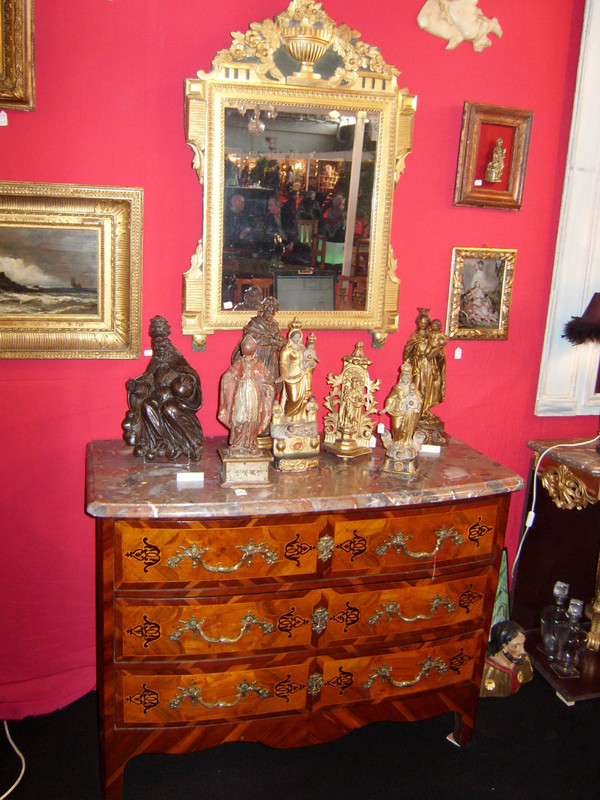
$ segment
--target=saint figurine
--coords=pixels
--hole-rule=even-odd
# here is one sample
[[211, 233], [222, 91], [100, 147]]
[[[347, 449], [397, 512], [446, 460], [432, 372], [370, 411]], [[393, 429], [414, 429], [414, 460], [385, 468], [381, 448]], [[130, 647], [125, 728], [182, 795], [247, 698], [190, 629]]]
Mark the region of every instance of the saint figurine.
[[414, 386], [421, 399], [422, 405], [419, 427], [427, 433], [427, 444], [445, 445], [444, 424], [430, 409], [442, 402], [445, 396], [446, 376], [446, 368], [445, 347], [449, 338], [441, 331], [441, 320], [430, 320], [429, 309], [420, 308], [416, 321], [416, 329], [410, 337], [403, 350], [403, 362], [410, 365]]
[[[274, 386], [280, 386], [279, 373], [279, 355], [285, 345], [286, 341], [274, 316], [280, 308], [276, 298], [269, 296], [262, 300], [257, 314], [251, 318], [244, 328], [243, 335], [250, 334], [256, 343], [256, 356], [265, 366]], [[232, 364], [241, 357], [241, 340], [232, 354]]]
[[203, 447], [203, 431], [196, 414], [202, 404], [202, 395], [199, 375], [187, 362], [181, 353], [174, 347], [169, 338], [171, 328], [165, 317], [155, 316], [151, 321], [149, 329], [152, 345], [152, 357], [144, 373], [140, 376], [126, 382], [128, 404], [129, 408], [122, 423], [123, 437], [126, 443], [134, 447], [134, 455], [150, 460], [161, 457], [173, 460], [183, 455], [193, 460], [199, 460]]
[[221, 377], [218, 418], [229, 430], [229, 455], [255, 454], [259, 452], [258, 437], [261, 431], [268, 429], [271, 419], [275, 390], [271, 377], [267, 368], [258, 356], [258, 347], [254, 338], [246, 333], [239, 344], [240, 356]]
[[525, 650], [525, 632], [519, 624], [510, 620], [505, 620], [496, 623], [491, 630], [486, 656], [480, 692], [480, 697], [490, 696], [503, 697], [517, 692], [522, 684], [531, 680], [533, 676], [533, 672], [530, 660]]
[[506, 149], [502, 147], [503, 143], [502, 139], [498, 138], [492, 154], [492, 160], [486, 165], [485, 180], [492, 183], [498, 183], [501, 181], [504, 164]]
[[291, 322], [286, 346], [280, 352], [280, 375], [282, 382], [281, 404], [283, 419], [289, 422], [295, 422], [307, 419], [307, 407], [312, 395], [312, 375], [318, 360], [314, 347], [315, 337], [308, 337], [311, 341], [304, 345], [300, 323], [296, 319]]
[[413, 381], [410, 363], [404, 363], [401, 368], [400, 379], [392, 389], [385, 402], [383, 413], [389, 414], [391, 421], [391, 436], [395, 443], [405, 445], [412, 443], [421, 414], [422, 406], [422, 399]]

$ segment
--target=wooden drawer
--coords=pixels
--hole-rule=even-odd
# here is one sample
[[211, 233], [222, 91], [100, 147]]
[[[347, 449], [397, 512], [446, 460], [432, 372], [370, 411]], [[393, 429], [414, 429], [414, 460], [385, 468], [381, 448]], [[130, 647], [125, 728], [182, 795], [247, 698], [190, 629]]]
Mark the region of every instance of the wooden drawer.
[[313, 702], [312, 709], [316, 710], [329, 706], [345, 705], [367, 701], [374, 703], [401, 698], [402, 696], [439, 689], [454, 684], [471, 681], [476, 667], [485, 647], [485, 635], [482, 630], [473, 634], [392, 650], [356, 657], [328, 659], [318, 659], [321, 674], [320, 689]]
[[115, 677], [116, 699], [116, 727], [168, 727], [221, 721], [233, 724], [246, 719], [281, 715], [369, 701], [377, 703], [432, 690], [471, 680], [485, 641], [483, 630], [477, 633], [398, 649], [385, 650], [362, 657], [351, 655], [332, 658], [321, 656], [303, 663], [277, 664], [268, 668], [234, 669], [219, 672], [194, 669], [188, 673], [158, 674], [154, 671], [117, 671]]
[[402, 572], [427, 569], [434, 575], [437, 567], [453, 564], [489, 559], [494, 550], [494, 546], [499, 527], [499, 509], [497, 500], [449, 505], [443, 508], [431, 508], [384, 512], [380, 514], [336, 517], [333, 522], [333, 538], [330, 577], [348, 575], [358, 572], [364, 575]]
[[410, 583], [400, 582], [391, 588], [389, 583], [384, 585], [367, 585], [352, 592], [332, 589], [323, 595], [324, 602], [313, 614], [313, 628], [320, 632], [317, 623], [321, 619], [323, 628], [318, 639], [318, 646], [322, 648], [338, 644], [373, 645], [401, 639], [404, 643], [413, 639], [431, 639], [435, 635], [447, 636], [456, 625], [462, 630], [479, 628], [484, 625], [486, 603], [493, 602], [494, 588], [493, 570], [490, 568], [479, 575], [454, 579], [421, 580]]
[[204, 672], [157, 674], [153, 672], [139, 672], [117, 671], [115, 678], [116, 698], [116, 727], [164, 727], [178, 725], [192, 725], [201, 722], [219, 721], [234, 722], [239, 720], [302, 710], [306, 707], [306, 689], [309, 677], [309, 663], [265, 669], [231, 670], [223, 672]]
[[131, 599], [119, 599], [115, 601], [115, 660], [122, 661], [197, 659], [239, 654], [272, 652], [289, 648], [307, 648], [311, 645], [313, 612], [323, 596], [319, 590], [301, 594], [287, 593], [270, 595], [267, 599], [256, 600], [251, 597], [211, 598], [182, 601], [178, 600], [143, 602]]
[[116, 589], [133, 588], [169, 588], [235, 584], [242, 585], [305, 578], [316, 575], [319, 536], [327, 524], [327, 516], [311, 517], [310, 521], [292, 524], [278, 524], [275, 517], [270, 524], [243, 525], [238, 527], [196, 522], [175, 524], [126, 521], [115, 521], [115, 585]]

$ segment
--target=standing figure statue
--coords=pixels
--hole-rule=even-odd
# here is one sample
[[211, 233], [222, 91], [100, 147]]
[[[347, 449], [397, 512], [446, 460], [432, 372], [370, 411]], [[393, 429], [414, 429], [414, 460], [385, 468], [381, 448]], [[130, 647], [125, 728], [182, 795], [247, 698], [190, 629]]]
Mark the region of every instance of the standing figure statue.
[[432, 363], [433, 385], [431, 395], [431, 405], [435, 406], [443, 402], [445, 398], [446, 380], [446, 362], [445, 347], [449, 338], [442, 330], [442, 324], [440, 319], [434, 319], [431, 323], [428, 353]]
[[386, 456], [381, 467], [382, 471], [396, 474], [406, 478], [415, 477], [418, 473], [416, 459], [427, 435], [418, 429], [422, 408], [422, 398], [414, 383], [411, 364], [406, 362], [402, 365], [400, 378], [389, 394], [382, 411], [389, 414], [391, 421], [391, 433], [385, 429], [382, 433], [382, 442], [386, 450]]
[[280, 353], [280, 377], [282, 381], [282, 388], [281, 403], [283, 418], [290, 423], [307, 419], [307, 406], [312, 396], [312, 374], [318, 361], [314, 347], [314, 335], [310, 348], [304, 345], [300, 324], [296, 318], [290, 324], [290, 330], [287, 343]]
[[411, 445], [421, 415], [422, 405], [422, 398], [413, 382], [411, 365], [405, 362], [401, 368], [400, 379], [392, 389], [386, 400], [382, 413], [389, 414], [391, 421], [391, 435], [394, 442], [403, 445]]
[[497, 183], [501, 181], [504, 164], [506, 149], [502, 147], [503, 143], [502, 139], [498, 138], [495, 146], [493, 150], [492, 159], [486, 166], [485, 179], [488, 182]]
[[423, 401], [419, 426], [426, 434], [426, 444], [441, 445], [445, 443], [443, 422], [430, 410], [445, 398], [446, 372], [445, 346], [449, 338], [441, 331], [441, 320], [430, 321], [429, 309], [420, 308], [416, 321], [416, 329], [410, 337], [403, 351], [403, 361], [411, 366], [412, 377], [416, 390]]
[[271, 418], [275, 389], [267, 368], [259, 358], [257, 344], [253, 337], [246, 333], [240, 344], [240, 358], [236, 360], [221, 377], [218, 418], [229, 430], [229, 455], [255, 454], [259, 452], [258, 437], [261, 431], [268, 428]]
[[144, 373], [140, 376], [126, 382], [128, 404], [129, 408], [122, 423], [123, 437], [126, 443], [134, 447], [134, 455], [150, 460], [161, 457], [173, 460], [183, 455], [193, 460], [199, 460], [203, 449], [203, 431], [196, 414], [202, 404], [202, 395], [199, 375], [186, 361], [169, 339], [170, 325], [164, 317], [156, 316], [151, 320], [149, 329], [152, 345], [152, 357]]
[[269, 296], [262, 300], [257, 314], [250, 319], [248, 323], [244, 326], [242, 339], [235, 349], [232, 355], [232, 363], [241, 358], [241, 342], [245, 335], [251, 335], [256, 344], [256, 356], [265, 366], [273, 384], [279, 388], [280, 382], [279, 374], [280, 370], [279, 361], [280, 352], [285, 345], [286, 341], [274, 316], [280, 308], [276, 298]]
[[318, 361], [315, 349], [315, 335], [310, 333], [305, 346], [300, 321], [296, 317], [290, 324], [287, 342], [280, 355], [280, 376], [282, 387], [280, 400], [274, 404], [270, 430], [276, 467], [281, 470], [299, 472], [314, 468], [318, 465], [318, 455], [320, 447], [317, 419], [318, 406], [312, 393], [312, 376]]

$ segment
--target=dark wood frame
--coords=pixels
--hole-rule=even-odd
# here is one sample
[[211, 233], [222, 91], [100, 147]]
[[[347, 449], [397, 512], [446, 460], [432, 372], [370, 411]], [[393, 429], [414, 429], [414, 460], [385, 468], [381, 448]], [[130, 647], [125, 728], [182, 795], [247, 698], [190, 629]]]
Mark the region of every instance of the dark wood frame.
[[[453, 205], [521, 210], [523, 189], [533, 114], [529, 111], [477, 103], [465, 102], [457, 168]], [[482, 157], [496, 138], [496, 133], [499, 128], [509, 128], [512, 141], [506, 147], [506, 156], [503, 179], [498, 185], [486, 181], [481, 167]]]
[[35, 105], [34, 50], [34, 0], [0, 0], [0, 109], [34, 110]]

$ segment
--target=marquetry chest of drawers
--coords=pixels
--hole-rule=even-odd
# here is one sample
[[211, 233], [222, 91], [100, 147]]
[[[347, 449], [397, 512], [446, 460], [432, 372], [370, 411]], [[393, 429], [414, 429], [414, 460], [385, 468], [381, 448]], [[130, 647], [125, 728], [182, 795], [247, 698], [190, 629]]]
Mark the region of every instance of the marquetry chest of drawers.
[[[301, 475], [271, 471], [272, 484], [241, 492], [218, 485], [220, 439], [208, 440], [198, 465], [143, 464], [119, 441], [92, 442], [87, 450], [87, 511], [97, 519], [98, 672], [103, 780], [106, 798], [120, 798], [123, 771], [128, 758], [144, 752], [183, 753], [234, 740], [260, 741], [279, 748], [326, 742], [375, 719], [404, 721], [455, 711], [454, 738], [464, 744], [472, 733], [511, 492], [523, 487], [520, 477], [462, 443], [452, 439], [441, 455], [421, 456], [421, 476], [411, 484], [379, 472], [383, 451], [348, 462], [323, 454], [318, 469]], [[204, 484], [194, 481], [194, 472], [204, 473]]]

